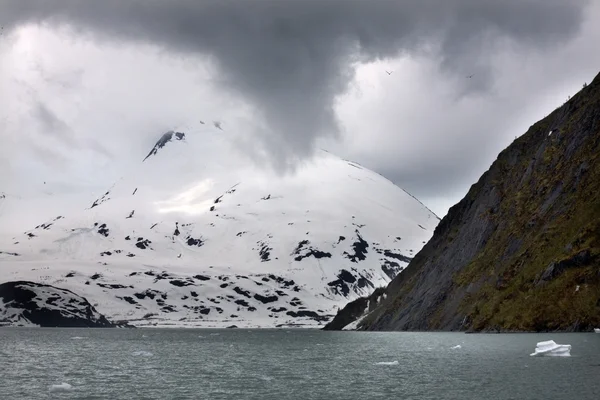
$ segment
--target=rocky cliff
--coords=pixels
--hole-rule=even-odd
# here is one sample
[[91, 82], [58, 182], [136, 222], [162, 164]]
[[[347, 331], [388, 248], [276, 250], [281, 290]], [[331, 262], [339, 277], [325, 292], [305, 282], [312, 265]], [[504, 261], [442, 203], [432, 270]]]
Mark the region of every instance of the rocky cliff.
[[471, 188], [466, 196], [452, 208], [436, 229], [433, 237], [414, 258], [407, 268], [387, 286], [385, 300], [357, 324], [361, 330], [485, 330], [515, 331], [588, 330], [600, 323], [600, 74], [592, 83], [513, 142]]
[[120, 326], [124, 327], [126, 324], [119, 325], [109, 321], [101, 314], [84, 298], [68, 290], [48, 285], [33, 282], [21, 281], [12, 281], [0, 284], [0, 326], [25, 326], [54, 327], [87, 327], [110, 328]]

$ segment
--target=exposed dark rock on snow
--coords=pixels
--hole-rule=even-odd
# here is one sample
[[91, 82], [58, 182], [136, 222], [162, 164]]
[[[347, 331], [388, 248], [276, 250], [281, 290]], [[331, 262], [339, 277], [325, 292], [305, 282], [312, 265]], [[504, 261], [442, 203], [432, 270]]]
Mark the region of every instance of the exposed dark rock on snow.
[[336, 293], [347, 297], [350, 292], [349, 284], [356, 282], [356, 277], [350, 272], [344, 269], [342, 269], [338, 275], [338, 279], [330, 282], [328, 284], [332, 289]]
[[103, 196], [93, 202], [92, 207], [91, 205], [90, 209], [100, 205], [105, 202], [111, 199], [108, 197], [110, 193], [110, 191], [107, 191]]
[[250, 292], [242, 289], [236, 286], [233, 290], [237, 293], [242, 295], [248, 298], [251, 298], [251, 296]]
[[167, 143], [171, 142], [174, 135], [176, 140], [182, 140], [185, 138], [185, 134], [181, 132], [177, 132], [169, 131], [162, 136], [156, 143], [152, 149], [148, 154], [143, 160], [143, 162], [151, 156], [157, 154], [160, 149], [164, 147]]
[[286, 315], [296, 318], [303, 317], [308, 317], [313, 319], [317, 321], [326, 321], [330, 319], [330, 316], [323, 316], [313, 311], [305, 310], [300, 310], [296, 312], [294, 311], [290, 311], [286, 312]]
[[138, 237], [137, 241], [136, 246], [137, 247], [141, 249], [145, 249], [150, 248], [151, 241], [147, 239], [141, 238], [143, 237]]
[[402, 271], [402, 267], [396, 262], [388, 260], [384, 260], [382, 265], [381, 268], [384, 273], [391, 279], [395, 278], [398, 274], [398, 273]]
[[331, 258], [331, 253], [321, 251], [310, 246], [310, 242], [307, 240], [302, 240], [291, 254], [297, 256], [293, 259], [296, 261], [300, 261], [305, 258], [309, 257], [313, 257], [318, 259], [323, 258]]
[[103, 288], [114, 289], [119, 289], [132, 288], [132, 286], [127, 286], [119, 284], [111, 284], [97, 283], [98, 286]]
[[390, 250], [384, 250], [383, 255], [389, 258], [393, 258], [403, 262], [410, 263], [410, 261], [413, 259], [410, 257], [408, 257], [398, 253], [395, 253]]
[[249, 303], [247, 301], [240, 299], [238, 299], [234, 301], [234, 303], [245, 307], [249, 307]]
[[273, 295], [271, 296], [263, 296], [259, 294], [255, 294], [254, 297], [257, 300], [265, 304], [277, 301], [278, 299], [278, 297]]
[[98, 226], [98, 228], [97, 232], [102, 235], [106, 237], [110, 236], [109, 235], [109, 230], [106, 224], [102, 224]]
[[363, 239], [358, 230], [356, 230], [357, 239], [352, 246], [353, 250], [352, 254], [345, 252], [344, 251], [344, 255], [353, 262], [362, 261], [366, 259], [367, 250], [369, 246], [367, 242]]
[[[138, 305], [139, 303], [135, 301], [132, 297], [128, 296], [123, 296], [125, 297], [120, 298], [126, 301], [130, 304], [134, 305]], [[116, 297], [119, 298], [121, 297]]]
[[258, 245], [260, 246], [259, 255], [260, 257], [262, 262], [270, 261], [270, 252], [273, 249], [269, 247], [267, 243], [258, 241]]
[[193, 280], [192, 282], [185, 280], [178, 279], [174, 279], [169, 281], [170, 284], [176, 286], [181, 287], [194, 285]]
[[204, 243], [204, 241], [200, 238], [195, 238], [188, 236], [186, 242], [188, 246], [192, 246], [201, 247]]

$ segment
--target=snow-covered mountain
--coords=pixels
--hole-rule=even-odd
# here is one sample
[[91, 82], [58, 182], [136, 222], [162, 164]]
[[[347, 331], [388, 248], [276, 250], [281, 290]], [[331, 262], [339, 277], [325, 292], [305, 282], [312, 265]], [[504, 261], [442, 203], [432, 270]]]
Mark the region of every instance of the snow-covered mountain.
[[439, 219], [417, 200], [381, 176], [355, 163], [343, 160], [323, 151], [291, 173], [279, 174], [258, 168], [240, 153], [226, 132], [207, 129], [169, 132], [162, 136], [146, 157], [140, 157], [135, 167], [100, 195], [92, 197], [87, 194], [43, 195], [26, 198], [5, 194], [0, 197], [0, 282], [31, 281], [69, 290], [87, 299], [98, 311], [112, 320], [127, 321], [137, 326], [158, 325], [217, 327], [235, 325], [241, 327], [318, 326], [331, 319], [338, 307], [387, 283], [400, 272], [431, 236]]

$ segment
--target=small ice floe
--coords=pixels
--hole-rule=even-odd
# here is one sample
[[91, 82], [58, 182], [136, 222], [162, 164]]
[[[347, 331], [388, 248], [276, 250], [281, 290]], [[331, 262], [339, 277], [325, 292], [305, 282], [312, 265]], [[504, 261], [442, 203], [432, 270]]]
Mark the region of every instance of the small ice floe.
[[209, 335], [214, 336], [218, 336], [221, 334], [217, 333], [212, 333]]
[[548, 136], [551, 136], [553, 132], [554, 131], [550, 131], [548, 134]]
[[456, 346], [451, 347], [451, 349], [461, 349], [462, 347], [460, 344], [458, 345], [454, 345]]
[[530, 356], [570, 356], [571, 345], [563, 345], [555, 343], [552, 339], [548, 341], [538, 342], [535, 349], [535, 352], [530, 354]]
[[151, 357], [153, 356], [153, 353], [146, 351], [135, 351], [131, 354], [134, 356]]
[[49, 389], [50, 392], [68, 392], [73, 390], [73, 389], [72, 385], [62, 382], [64, 383], [59, 384], [51, 385]]
[[69, 338], [72, 340], [81, 340], [86, 339], [86, 337], [76, 336]]
[[594, 332], [596, 333], [600, 333], [600, 328], [594, 328]]
[[397, 365], [400, 363], [397, 361], [385, 361], [381, 362], [377, 362], [373, 365], [383, 365], [388, 366]]

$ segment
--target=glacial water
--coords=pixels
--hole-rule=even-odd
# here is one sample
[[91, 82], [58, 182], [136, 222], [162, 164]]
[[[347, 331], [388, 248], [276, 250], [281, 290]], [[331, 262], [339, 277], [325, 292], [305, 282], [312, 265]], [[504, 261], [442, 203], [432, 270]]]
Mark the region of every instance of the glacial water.
[[[327, 399], [530, 399], [600, 399], [600, 334], [503, 334], [326, 332], [309, 330], [236, 330], [144, 329], [37, 329], [3, 328], [0, 332], [0, 399]], [[572, 346], [571, 357], [530, 357], [537, 342], [549, 339]]]

